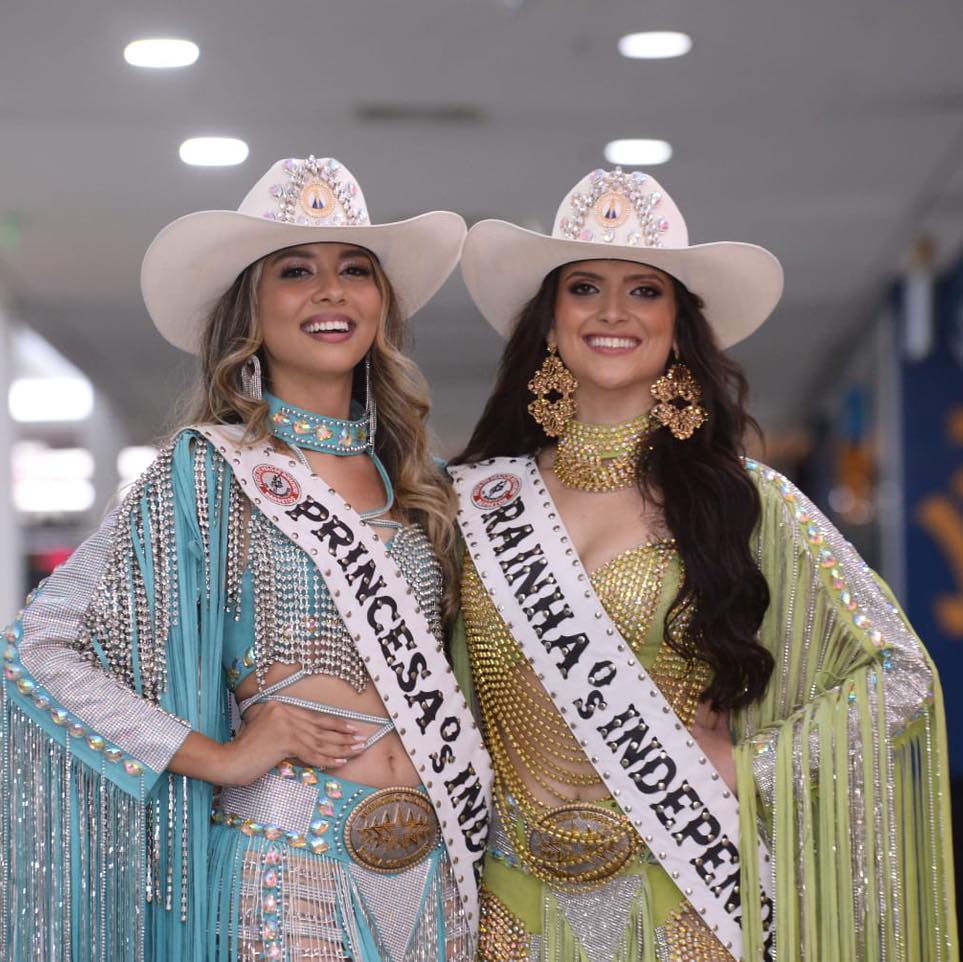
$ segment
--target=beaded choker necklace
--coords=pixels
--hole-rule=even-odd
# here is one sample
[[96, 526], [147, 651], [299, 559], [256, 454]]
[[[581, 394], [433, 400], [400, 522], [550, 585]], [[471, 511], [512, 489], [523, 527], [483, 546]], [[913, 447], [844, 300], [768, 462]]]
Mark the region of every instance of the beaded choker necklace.
[[575, 420], [569, 421], [558, 442], [553, 465], [554, 473], [563, 486], [589, 492], [606, 492], [630, 487], [636, 483], [636, 465], [640, 451], [652, 429], [651, 417], [646, 412], [628, 421], [611, 425], [589, 424]]
[[268, 404], [273, 435], [293, 446], [341, 456], [372, 452], [372, 441], [370, 427], [370, 418], [367, 412], [356, 420], [341, 419], [317, 414], [286, 403], [266, 391], [263, 397]]
[[[269, 408], [272, 434], [287, 444], [308, 472], [314, 473], [302, 450], [307, 449], [338, 456], [366, 454], [370, 457], [382, 481], [386, 494], [386, 502], [383, 507], [360, 513], [363, 519], [385, 527], [399, 529], [403, 526], [397, 521], [379, 520], [377, 516], [389, 512], [394, 503], [393, 487], [386, 470], [374, 451], [373, 440], [374, 420], [370, 412], [365, 411], [355, 420], [342, 419], [321, 415], [284, 402], [268, 392], [263, 393]], [[360, 407], [352, 403], [353, 412]]]

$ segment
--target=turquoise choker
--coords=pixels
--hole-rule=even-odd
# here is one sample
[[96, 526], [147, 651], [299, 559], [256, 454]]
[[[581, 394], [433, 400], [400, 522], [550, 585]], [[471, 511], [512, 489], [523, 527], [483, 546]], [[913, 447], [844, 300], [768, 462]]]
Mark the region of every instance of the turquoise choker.
[[[263, 396], [269, 407], [271, 428], [274, 436], [288, 444], [307, 471], [314, 472], [304, 455], [302, 448], [339, 456], [366, 454], [371, 458], [382, 481], [386, 495], [385, 506], [360, 513], [361, 517], [373, 524], [398, 530], [403, 526], [396, 521], [378, 519], [379, 515], [386, 513], [392, 508], [394, 500], [393, 486], [386, 470], [374, 451], [372, 435], [373, 418], [370, 412], [361, 412], [356, 420], [340, 419], [317, 414], [283, 402], [266, 391]], [[352, 402], [352, 413], [359, 411], [360, 406]]]
[[372, 447], [369, 415], [365, 412], [356, 420], [346, 420], [317, 414], [286, 403], [266, 391], [263, 399], [268, 403], [273, 434], [287, 443], [297, 447], [342, 456], [366, 453], [372, 454]]

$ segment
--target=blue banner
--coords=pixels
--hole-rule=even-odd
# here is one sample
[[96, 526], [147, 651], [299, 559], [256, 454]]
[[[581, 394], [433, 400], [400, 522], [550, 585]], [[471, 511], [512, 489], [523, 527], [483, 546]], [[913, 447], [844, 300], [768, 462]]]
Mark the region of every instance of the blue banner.
[[906, 571], [906, 603], [908, 616], [937, 664], [946, 693], [951, 767], [954, 777], [963, 777], [963, 701], [956, 687], [963, 678], [963, 260], [936, 284], [934, 295], [935, 340], [931, 351], [920, 361], [901, 361], [902, 414]]

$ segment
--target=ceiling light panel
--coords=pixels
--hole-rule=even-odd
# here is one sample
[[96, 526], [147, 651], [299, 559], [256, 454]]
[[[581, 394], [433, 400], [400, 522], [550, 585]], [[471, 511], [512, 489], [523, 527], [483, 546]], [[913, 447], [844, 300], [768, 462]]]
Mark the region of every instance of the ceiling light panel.
[[165, 69], [189, 66], [197, 61], [199, 54], [199, 47], [190, 40], [170, 38], [146, 38], [133, 41], [127, 45], [124, 51], [124, 57], [127, 63], [134, 66], [156, 69]]
[[625, 35], [619, 40], [618, 48], [622, 56], [631, 59], [667, 59], [683, 56], [691, 50], [692, 40], [687, 34], [674, 31], [648, 31]]
[[224, 137], [199, 137], [186, 140], [180, 145], [179, 152], [180, 159], [186, 164], [196, 166], [233, 166], [243, 163], [249, 153], [248, 145], [241, 139]]
[[671, 145], [664, 140], [648, 139], [620, 139], [608, 143], [605, 148], [605, 157], [609, 163], [624, 166], [652, 166], [665, 163], [672, 158], [673, 153]]

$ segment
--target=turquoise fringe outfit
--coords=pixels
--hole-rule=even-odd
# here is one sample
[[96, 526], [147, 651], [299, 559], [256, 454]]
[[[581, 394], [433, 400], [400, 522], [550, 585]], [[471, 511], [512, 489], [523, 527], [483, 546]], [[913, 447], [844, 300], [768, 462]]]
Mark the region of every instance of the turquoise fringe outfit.
[[[303, 834], [287, 833], [244, 817], [235, 811], [235, 800], [251, 801], [248, 789], [224, 790], [213, 811], [210, 856], [213, 890], [219, 896], [212, 906], [212, 928], [218, 933], [228, 930], [229, 938], [219, 937], [219, 958], [344, 958], [345, 945], [353, 958], [369, 959], [404, 958], [409, 944], [419, 945], [421, 958], [446, 959], [446, 899], [453, 899], [453, 891], [445, 883], [446, 852], [436, 835], [426, 858], [412, 870], [385, 876], [355, 863], [345, 843], [352, 813], [378, 790], [301, 766], [286, 764], [274, 769], [267, 780], [286, 779], [295, 787], [310, 786], [314, 804], [308, 831]], [[394, 909], [373, 919], [369, 906], [388, 896]]]
[[[374, 790], [308, 770], [275, 770], [245, 790], [225, 789], [216, 800], [211, 784], [167, 772], [167, 765], [191, 730], [223, 742], [231, 738], [229, 690], [241, 674], [224, 641], [242, 625], [252, 626], [246, 667], [264, 671], [272, 661], [307, 663], [343, 630], [309, 559], [248, 503], [221, 457], [195, 432], [184, 431], [171, 442], [96, 533], [38, 589], [6, 633], [0, 715], [3, 775], [0, 803], [0, 958], [15, 960], [118, 960], [351, 959], [357, 962], [468, 959], [471, 935], [459, 909], [447, 852], [435, 845], [419, 863], [395, 873], [375, 873], [354, 862], [342, 843], [345, 818]], [[427, 540], [414, 529], [401, 529], [392, 553], [424, 607], [439, 584], [423, 572]], [[282, 811], [231, 813], [222, 804], [235, 790], [246, 804], [298, 802]], [[301, 831], [296, 810], [306, 801], [317, 806]]]

